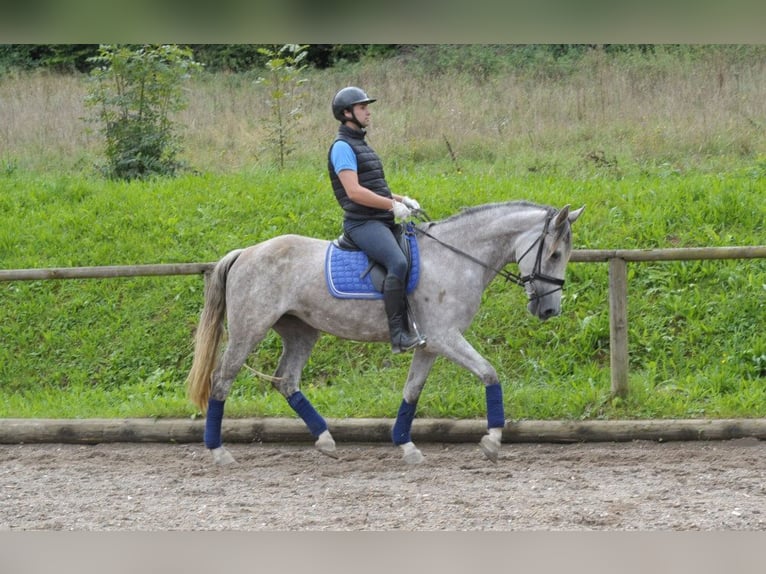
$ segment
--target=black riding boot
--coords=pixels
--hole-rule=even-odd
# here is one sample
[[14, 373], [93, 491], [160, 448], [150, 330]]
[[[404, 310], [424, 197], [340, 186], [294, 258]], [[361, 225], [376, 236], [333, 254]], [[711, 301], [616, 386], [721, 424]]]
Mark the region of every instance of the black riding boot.
[[409, 332], [409, 324], [406, 312], [406, 298], [405, 287], [397, 277], [386, 277], [383, 290], [385, 311], [387, 315], [393, 353], [399, 353], [426, 346], [426, 339], [418, 335], [414, 335]]

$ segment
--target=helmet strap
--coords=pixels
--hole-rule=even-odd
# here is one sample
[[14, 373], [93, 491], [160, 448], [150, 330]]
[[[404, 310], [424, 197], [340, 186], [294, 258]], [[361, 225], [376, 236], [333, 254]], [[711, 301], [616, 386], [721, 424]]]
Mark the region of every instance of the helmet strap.
[[361, 131], [365, 131], [364, 127], [359, 121], [356, 117], [355, 113], [354, 112], [353, 105], [350, 109], [346, 109], [351, 112], [351, 116], [350, 118], [343, 116], [345, 117], [344, 122], [345, 123], [346, 121], [350, 121], [357, 125], [357, 126]]

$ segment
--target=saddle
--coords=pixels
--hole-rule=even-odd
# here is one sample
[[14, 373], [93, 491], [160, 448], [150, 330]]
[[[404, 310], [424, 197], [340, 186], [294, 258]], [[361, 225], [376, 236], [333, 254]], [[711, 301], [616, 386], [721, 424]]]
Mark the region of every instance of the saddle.
[[[387, 271], [382, 265], [369, 259], [365, 253], [344, 233], [328, 246], [325, 261], [325, 273], [329, 291], [334, 297], [344, 299], [382, 299], [383, 284]], [[396, 235], [400, 246], [407, 259], [408, 267], [406, 286], [407, 295], [412, 293], [417, 286], [419, 278], [419, 253], [413, 225], [409, 223], [405, 227], [399, 226]]]

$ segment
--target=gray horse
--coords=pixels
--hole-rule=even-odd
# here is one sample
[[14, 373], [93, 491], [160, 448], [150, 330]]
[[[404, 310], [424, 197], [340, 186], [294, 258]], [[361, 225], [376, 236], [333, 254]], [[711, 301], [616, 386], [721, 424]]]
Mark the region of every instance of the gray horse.
[[[195, 355], [187, 382], [189, 399], [207, 414], [204, 440], [217, 465], [235, 462], [221, 442], [221, 432], [224, 404], [233, 382], [251, 352], [273, 328], [284, 342], [273, 384], [304, 422], [316, 440], [315, 445], [322, 453], [336, 457], [336, 445], [325, 421], [299, 389], [300, 377], [321, 332], [356, 341], [387, 341], [389, 334], [381, 300], [343, 300], [330, 295], [323, 269], [329, 241], [295, 235], [284, 235], [226, 254], [212, 270], [206, 285], [204, 306], [195, 338]], [[571, 225], [584, 210], [557, 209], [527, 202], [507, 202], [472, 207], [444, 220], [414, 225], [420, 256], [419, 286], [409, 298], [411, 311], [423, 333], [427, 335], [427, 347], [415, 350], [392, 432], [393, 443], [401, 447], [405, 463], [419, 464], [424, 458], [410, 438], [416, 405], [435, 360], [440, 354], [475, 374], [485, 386], [488, 428], [479, 445], [487, 458], [496, 462], [505, 423], [502, 390], [496, 370], [463, 337], [479, 308], [484, 290], [497, 274], [523, 286], [528, 295], [528, 311], [543, 320], [559, 314], [565, 271], [572, 249]], [[219, 348], [224, 332], [224, 315], [228, 325], [228, 342], [219, 363]], [[502, 268], [516, 261], [521, 275], [515, 275]]]

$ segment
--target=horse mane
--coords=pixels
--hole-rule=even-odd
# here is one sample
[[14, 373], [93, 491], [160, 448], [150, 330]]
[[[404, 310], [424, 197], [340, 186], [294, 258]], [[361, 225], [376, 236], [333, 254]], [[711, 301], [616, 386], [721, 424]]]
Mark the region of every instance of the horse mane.
[[426, 229], [444, 222], [449, 222], [481, 212], [507, 207], [520, 208], [530, 208], [543, 210], [550, 214], [556, 211], [553, 207], [537, 204], [533, 202], [524, 200], [513, 200], [515, 201], [499, 202], [486, 204], [462, 208], [460, 211], [444, 219], [427, 223]]

